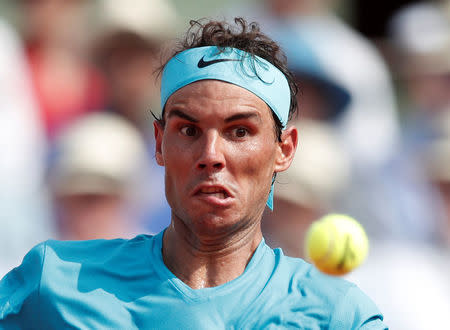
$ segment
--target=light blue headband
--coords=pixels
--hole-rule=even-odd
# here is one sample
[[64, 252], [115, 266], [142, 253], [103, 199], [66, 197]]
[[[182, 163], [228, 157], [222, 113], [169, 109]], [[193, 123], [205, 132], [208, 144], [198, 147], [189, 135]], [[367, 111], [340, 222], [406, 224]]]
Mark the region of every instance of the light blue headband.
[[[285, 129], [288, 120], [290, 104], [290, 90], [287, 79], [281, 71], [272, 64], [264, 59], [235, 48], [227, 48], [219, 50], [217, 46], [205, 46], [186, 50], [174, 56], [166, 65], [163, 72], [161, 84], [161, 109], [163, 109], [169, 97], [177, 90], [195, 81], [211, 79], [228, 82], [248, 90], [263, 100], [276, 115]], [[273, 184], [266, 205], [273, 210]]]

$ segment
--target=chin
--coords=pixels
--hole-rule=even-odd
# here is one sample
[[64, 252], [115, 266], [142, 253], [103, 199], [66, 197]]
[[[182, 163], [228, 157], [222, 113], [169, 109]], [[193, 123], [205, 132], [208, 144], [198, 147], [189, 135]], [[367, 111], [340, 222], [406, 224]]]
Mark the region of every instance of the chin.
[[203, 236], [214, 236], [227, 234], [235, 231], [235, 228], [239, 225], [241, 221], [241, 217], [236, 214], [232, 215], [227, 212], [219, 212], [217, 213], [204, 213], [200, 215], [193, 215], [189, 218], [191, 219], [190, 224], [197, 234]]

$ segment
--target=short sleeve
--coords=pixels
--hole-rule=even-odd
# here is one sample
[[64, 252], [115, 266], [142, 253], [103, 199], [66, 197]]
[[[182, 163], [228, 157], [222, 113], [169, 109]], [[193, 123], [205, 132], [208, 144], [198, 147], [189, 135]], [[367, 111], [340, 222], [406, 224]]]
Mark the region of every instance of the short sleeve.
[[37, 324], [38, 308], [39, 289], [45, 253], [45, 243], [41, 243], [28, 252], [20, 265], [9, 272], [4, 278], [0, 280], [0, 329], [12, 329], [26, 327], [31, 324]]
[[336, 306], [330, 321], [330, 329], [353, 329], [376, 330], [385, 330], [389, 328], [383, 323], [383, 317], [379, 310], [372, 300], [357, 287], [353, 285], [349, 289], [344, 297], [339, 302]]

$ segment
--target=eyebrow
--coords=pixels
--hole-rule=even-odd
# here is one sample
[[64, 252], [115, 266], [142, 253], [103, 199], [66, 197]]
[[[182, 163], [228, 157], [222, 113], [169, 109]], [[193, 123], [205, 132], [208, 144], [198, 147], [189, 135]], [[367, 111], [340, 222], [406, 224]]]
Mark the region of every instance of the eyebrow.
[[169, 112], [168, 117], [169, 118], [176, 116], [192, 122], [197, 123], [200, 121], [196, 119], [179, 110], [173, 110]]
[[[246, 112], [244, 113], [239, 113], [231, 116], [225, 119], [225, 123], [229, 123], [237, 120], [253, 118], [259, 118], [259, 115], [255, 112]], [[194, 118], [180, 110], [176, 109], [169, 112], [168, 117], [169, 118], [176, 116], [189, 121], [191, 122], [198, 123], [199, 121], [200, 120]]]
[[225, 119], [224, 121], [227, 123], [238, 120], [244, 119], [255, 118], [259, 118], [259, 115], [255, 112], [248, 112], [244, 113], [241, 113], [233, 115]]

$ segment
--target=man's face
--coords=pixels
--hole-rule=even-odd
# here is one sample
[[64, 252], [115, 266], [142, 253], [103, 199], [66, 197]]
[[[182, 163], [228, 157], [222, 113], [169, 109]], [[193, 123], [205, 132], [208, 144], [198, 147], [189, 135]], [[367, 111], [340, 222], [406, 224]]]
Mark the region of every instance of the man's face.
[[224, 234], [242, 229], [258, 222], [263, 211], [268, 197], [273, 173], [285, 169], [281, 163], [282, 154], [280, 144], [276, 140], [273, 120], [271, 111], [264, 101], [245, 89], [228, 83], [214, 80], [204, 80], [187, 85], [176, 92], [168, 99], [165, 108], [165, 128], [155, 124], [156, 148], [156, 158], [159, 165], [165, 166], [166, 196], [172, 209], [173, 221], [181, 221], [188, 228], [198, 234], [207, 236]]

